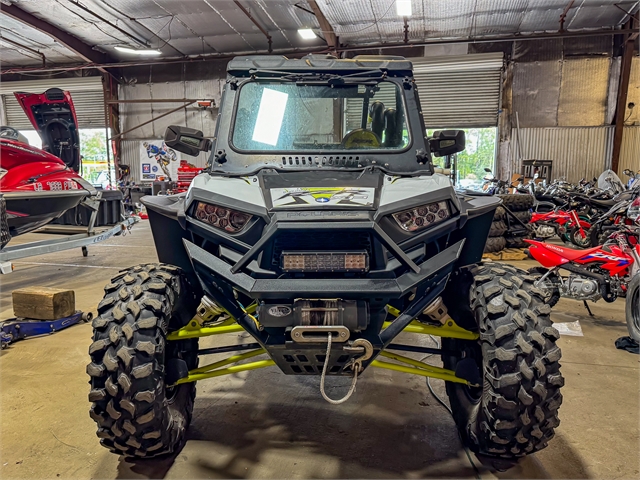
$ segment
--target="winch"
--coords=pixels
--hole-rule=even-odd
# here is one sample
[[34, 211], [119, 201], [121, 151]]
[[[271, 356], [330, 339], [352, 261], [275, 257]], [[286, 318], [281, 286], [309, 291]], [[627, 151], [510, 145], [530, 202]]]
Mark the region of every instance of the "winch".
[[296, 299], [292, 304], [284, 303], [263, 303], [257, 307], [257, 312], [261, 323], [265, 328], [274, 327], [303, 326], [342, 326], [351, 331], [361, 331], [367, 328], [369, 321], [369, 307], [368, 302], [361, 300], [323, 299]]

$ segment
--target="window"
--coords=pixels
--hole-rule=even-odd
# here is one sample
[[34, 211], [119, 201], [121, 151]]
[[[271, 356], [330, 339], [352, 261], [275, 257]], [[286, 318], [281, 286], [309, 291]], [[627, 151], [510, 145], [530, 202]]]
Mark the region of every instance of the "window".
[[[487, 175], [484, 168], [494, 169], [496, 145], [497, 131], [496, 127], [490, 127], [486, 128], [465, 128], [466, 146], [465, 150], [457, 154], [456, 163], [456, 184], [464, 188], [477, 189], [481, 188], [483, 182], [483, 178]], [[433, 157], [434, 163], [443, 163], [445, 159]], [[431, 136], [434, 130], [429, 129], [426, 136]]]
[[327, 85], [301, 85], [293, 83], [269, 82], [250, 82], [241, 87], [238, 94], [237, 107], [232, 136], [232, 144], [240, 150], [253, 151], [275, 150], [282, 151], [365, 150], [369, 149], [384, 150], [403, 150], [409, 145], [409, 136], [405, 120], [405, 112], [401, 91], [394, 83], [385, 81], [375, 85], [339, 85], [333, 88]]

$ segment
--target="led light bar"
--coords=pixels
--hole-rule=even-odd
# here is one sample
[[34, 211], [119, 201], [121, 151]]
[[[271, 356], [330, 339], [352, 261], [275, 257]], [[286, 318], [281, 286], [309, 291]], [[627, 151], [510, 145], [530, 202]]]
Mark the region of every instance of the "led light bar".
[[281, 255], [281, 268], [286, 272], [367, 272], [369, 268], [368, 254], [364, 251], [360, 252], [283, 252]]
[[215, 227], [231, 233], [237, 233], [244, 229], [251, 219], [252, 215], [227, 208], [202, 202], [198, 202], [195, 212], [195, 217], [199, 220]]
[[449, 218], [451, 215], [447, 201], [440, 201], [393, 214], [394, 219], [403, 230], [411, 232], [423, 229], [432, 226]]

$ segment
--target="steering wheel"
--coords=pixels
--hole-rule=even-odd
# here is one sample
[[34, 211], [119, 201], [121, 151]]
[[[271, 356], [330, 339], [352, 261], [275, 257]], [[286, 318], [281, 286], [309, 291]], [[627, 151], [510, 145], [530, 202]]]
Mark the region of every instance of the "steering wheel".
[[5, 138], [14, 140], [18, 140], [20, 135], [18, 131], [18, 130], [15, 129], [11, 127], [5, 126], [0, 126], [0, 138]]
[[379, 137], [372, 131], [364, 129], [355, 129], [346, 134], [341, 143], [341, 146], [347, 149], [366, 148], [379, 148], [381, 143]]

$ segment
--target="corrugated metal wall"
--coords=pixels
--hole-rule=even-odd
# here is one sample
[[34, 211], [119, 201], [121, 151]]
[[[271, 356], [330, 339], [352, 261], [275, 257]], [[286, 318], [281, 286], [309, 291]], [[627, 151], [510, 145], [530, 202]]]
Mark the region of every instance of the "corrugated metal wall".
[[[613, 138], [613, 127], [557, 127], [553, 128], [520, 128], [520, 143], [522, 156], [526, 159], [541, 159], [554, 161], [552, 174], [555, 179], [562, 178], [572, 182], [585, 178], [592, 178], [601, 174], [603, 170], [610, 167], [610, 162]], [[640, 126], [627, 126], [624, 131], [620, 162], [621, 170], [627, 168], [634, 170], [640, 170]], [[513, 172], [521, 171], [519, 162], [513, 166]], [[512, 132], [512, 138], [517, 138], [518, 133], [515, 128]]]
[[[203, 131], [205, 137], [214, 137], [218, 109], [202, 109], [194, 104], [139, 128], [124, 136], [121, 146], [120, 164], [130, 165], [132, 180], [140, 182], [140, 146], [143, 141], [161, 139], [167, 126], [172, 125], [180, 125], [185, 126]], [[154, 99], [178, 99], [182, 98], [208, 100], [214, 100], [216, 105], [220, 105], [222, 79], [216, 78], [209, 80], [136, 84], [134, 85], [120, 85], [119, 90], [119, 98], [123, 100]], [[120, 104], [121, 131], [125, 131], [135, 127], [177, 107], [180, 103], [152, 103]], [[200, 167], [205, 167], [209, 153], [202, 153], [197, 157], [183, 157], [188, 161]]]

